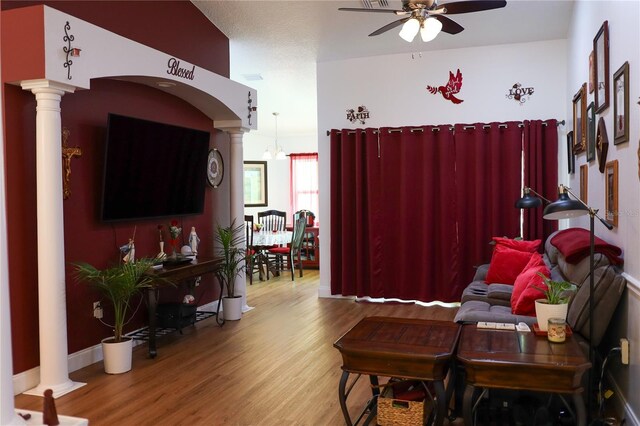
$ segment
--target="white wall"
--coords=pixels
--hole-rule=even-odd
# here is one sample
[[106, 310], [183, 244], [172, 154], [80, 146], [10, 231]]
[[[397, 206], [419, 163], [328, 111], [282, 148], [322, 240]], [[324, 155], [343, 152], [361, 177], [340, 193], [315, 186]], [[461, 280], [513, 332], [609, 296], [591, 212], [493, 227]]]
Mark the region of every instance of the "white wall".
[[[486, 47], [427, 52], [414, 58], [409, 54], [402, 54], [318, 63], [318, 140], [320, 164], [320, 210], [324, 230], [330, 228], [330, 148], [326, 130], [346, 128], [468, 123], [532, 119], [565, 119], [570, 104], [566, 95], [566, 43], [563, 39], [541, 42], [490, 46]], [[459, 67], [463, 76], [463, 86], [457, 97], [465, 101], [457, 105], [443, 99], [440, 94], [432, 95], [426, 89], [427, 85], [445, 85], [450, 71], [456, 72]], [[324, 232], [321, 249], [320, 296], [330, 295], [330, 248], [331, 240], [329, 232]], [[534, 89], [534, 94], [523, 105], [505, 96], [515, 82]], [[346, 110], [361, 105], [367, 106], [371, 116], [364, 126], [352, 124], [346, 119]], [[562, 142], [569, 127], [560, 126], [558, 130]], [[560, 152], [559, 164], [564, 167], [567, 158]]]
[[[620, 337], [629, 337], [631, 345], [631, 365], [621, 367], [617, 361], [612, 363], [614, 374], [617, 401], [626, 406], [627, 423], [637, 424], [640, 412], [640, 331], [634, 321], [640, 317], [640, 182], [638, 174], [638, 150], [640, 131], [640, 115], [637, 103], [640, 93], [640, 31], [638, 27], [640, 20], [640, 3], [636, 1], [609, 1], [599, 2], [582, 0], [576, 3], [568, 37], [567, 88], [564, 96], [570, 100], [582, 83], [588, 81], [588, 58], [593, 46], [593, 39], [604, 21], [608, 19], [610, 46], [610, 106], [601, 115], [605, 120], [610, 143], [607, 160], [619, 160], [619, 210], [618, 227], [610, 232], [596, 222], [595, 231], [598, 236], [623, 248], [625, 261], [624, 270], [629, 282], [627, 292], [621, 303], [607, 338], [608, 345], [617, 345]], [[625, 61], [629, 61], [630, 99], [630, 138], [628, 143], [613, 146], [613, 75]], [[604, 212], [604, 175], [598, 171], [597, 161], [589, 163], [588, 200], [590, 205]], [[588, 219], [573, 220], [572, 225], [588, 228]], [[586, 162], [585, 154], [580, 154], [576, 159], [576, 170]], [[579, 173], [569, 180], [572, 187], [579, 188]], [[568, 103], [565, 115], [570, 116], [572, 107]], [[593, 94], [588, 94], [588, 102], [593, 101]]]
[[[272, 159], [267, 161], [268, 207], [245, 207], [245, 214], [254, 215], [254, 222], [257, 218], [257, 212], [271, 209], [287, 211], [289, 206], [289, 187], [290, 164], [288, 156], [286, 160], [280, 160]], [[316, 134], [308, 134], [288, 135], [280, 124], [278, 136], [278, 144], [288, 154], [295, 153], [318, 152], [318, 146]], [[271, 149], [273, 155], [275, 137], [262, 135], [258, 132], [251, 132], [244, 135], [243, 148], [244, 161], [263, 161], [262, 156], [267, 146]], [[292, 211], [287, 218], [287, 224], [292, 223]]]

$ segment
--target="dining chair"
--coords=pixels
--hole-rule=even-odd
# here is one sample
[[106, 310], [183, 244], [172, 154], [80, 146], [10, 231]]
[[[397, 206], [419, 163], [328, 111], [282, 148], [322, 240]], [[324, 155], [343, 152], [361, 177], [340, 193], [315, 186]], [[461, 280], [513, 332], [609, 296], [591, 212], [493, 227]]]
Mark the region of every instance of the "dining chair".
[[275, 264], [279, 265], [280, 269], [284, 270], [284, 257], [287, 256], [287, 263], [291, 271], [292, 282], [294, 281], [295, 273], [295, 262], [297, 260], [301, 278], [303, 274], [301, 251], [302, 243], [305, 232], [306, 224], [306, 217], [299, 217], [297, 221], [294, 224], [291, 242], [288, 247], [275, 247], [267, 250], [267, 254], [271, 259], [273, 256]]
[[257, 257], [259, 254], [255, 249], [253, 243], [254, 221], [253, 215], [245, 215], [244, 218], [246, 241], [246, 271], [249, 276], [250, 281], [250, 285], [252, 285], [254, 271], [259, 271], [260, 264], [259, 263]]
[[286, 225], [286, 212], [277, 210], [268, 210], [262, 211], [257, 213], [258, 219], [258, 223], [262, 224], [263, 230], [268, 231], [285, 231]]

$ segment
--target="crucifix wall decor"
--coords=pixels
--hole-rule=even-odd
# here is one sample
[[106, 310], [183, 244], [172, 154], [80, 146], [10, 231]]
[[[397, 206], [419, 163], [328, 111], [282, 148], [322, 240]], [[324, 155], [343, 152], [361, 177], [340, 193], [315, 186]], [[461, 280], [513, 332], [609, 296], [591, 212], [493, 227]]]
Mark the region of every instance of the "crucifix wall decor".
[[70, 186], [71, 168], [71, 161], [73, 157], [80, 157], [82, 154], [82, 150], [78, 146], [71, 148], [67, 146], [67, 142], [70, 134], [69, 128], [63, 127], [62, 134], [62, 149], [63, 171], [63, 199], [68, 199], [71, 194]]

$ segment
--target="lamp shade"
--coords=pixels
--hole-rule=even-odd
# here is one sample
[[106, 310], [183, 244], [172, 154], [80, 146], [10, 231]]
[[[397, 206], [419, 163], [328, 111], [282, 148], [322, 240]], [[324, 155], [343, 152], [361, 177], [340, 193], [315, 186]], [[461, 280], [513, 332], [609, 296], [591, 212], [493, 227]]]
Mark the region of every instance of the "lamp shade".
[[408, 42], [412, 42], [418, 32], [420, 28], [420, 24], [418, 20], [414, 18], [408, 19], [408, 21], [404, 23], [399, 34], [401, 38]]
[[434, 39], [438, 35], [441, 30], [443, 26], [442, 22], [441, 22], [436, 18], [430, 17], [426, 19], [421, 27], [420, 32], [423, 42], [428, 42]]
[[515, 204], [515, 208], [525, 209], [538, 207], [542, 205], [542, 201], [540, 198], [533, 196], [528, 192], [525, 192], [522, 198], [518, 199]]
[[272, 159], [272, 155], [268, 148], [263, 152], [262, 159], [267, 160], [268, 160]]
[[568, 194], [565, 192], [561, 192], [557, 200], [546, 206], [543, 212], [543, 219], [555, 220], [578, 217], [589, 214], [589, 210], [588, 207], [578, 200], [570, 199]]

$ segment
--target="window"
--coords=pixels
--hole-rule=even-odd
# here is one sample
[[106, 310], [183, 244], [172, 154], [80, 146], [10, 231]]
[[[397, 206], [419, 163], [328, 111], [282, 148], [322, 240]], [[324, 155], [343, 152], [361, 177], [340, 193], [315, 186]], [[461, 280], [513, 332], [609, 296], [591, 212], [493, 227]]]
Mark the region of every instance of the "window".
[[319, 200], [318, 177], [318, 153], [303, 153], [295, 154], [291, 153], [290, 157], [290, 203], [291, 213], [304, 209], [313, 212], [317, 220], [319, 220]]

